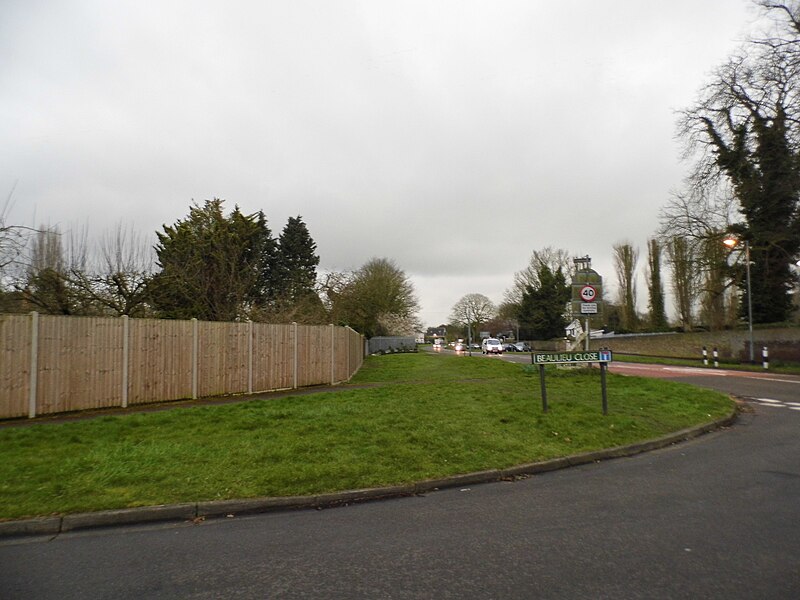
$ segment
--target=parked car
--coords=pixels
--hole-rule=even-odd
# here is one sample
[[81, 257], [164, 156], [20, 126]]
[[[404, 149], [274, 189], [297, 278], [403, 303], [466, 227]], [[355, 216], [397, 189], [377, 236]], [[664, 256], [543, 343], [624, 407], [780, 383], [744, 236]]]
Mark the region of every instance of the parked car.
[[516, 348], [518, 352], [529, 352], [532, 350], [531, 349], [530, 345], [526, 342], [516, 342], [514, 345]]
[[510, 343], [503, 345], [504, 351], [509, 352], [517, 352], [519, 351], [517, 347], [513, 344], [511, 343]]
[[503, 350], [503, 345], [498, 339], [494, 338], [487, 338], [482, 341], [481, 348], [483, 354], [502, 354]]

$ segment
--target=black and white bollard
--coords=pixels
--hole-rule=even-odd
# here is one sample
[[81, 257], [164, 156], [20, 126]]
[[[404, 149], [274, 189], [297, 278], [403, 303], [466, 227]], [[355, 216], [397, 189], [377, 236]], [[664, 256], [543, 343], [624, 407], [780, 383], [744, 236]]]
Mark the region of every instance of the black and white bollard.
[[718, 350], [715, 346], [713, 349], [713, 356], [714, 368], [718, 368], [719, 367], [718, 356]]
[[768, 362], [769, 364], [768, 355], [768, 349], [765, 345], [762, 349], [762, 363], [764, 370], [768, 369]]
[[707, 348], [703, 345], [702, 352], [703, 364], [704, 366], [708, 366], [708, 353]]

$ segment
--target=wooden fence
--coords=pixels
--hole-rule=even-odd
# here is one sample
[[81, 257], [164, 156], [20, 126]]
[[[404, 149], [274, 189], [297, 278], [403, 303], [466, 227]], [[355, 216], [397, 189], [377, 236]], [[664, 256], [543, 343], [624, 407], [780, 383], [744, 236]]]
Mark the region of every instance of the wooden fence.
[[0, 315], [0, 418], [12, 418], [109, 407], [118, 407], [218, 395], [251, 393], [324, 384], [335, 384], [348, 380], [361, 366], [364, 354], [364, 338], [352, 329], [332, 326], [282, 325], [247, 322], [213, 322], [95, 317], [55, 316], [32, 313], [28, 315]]

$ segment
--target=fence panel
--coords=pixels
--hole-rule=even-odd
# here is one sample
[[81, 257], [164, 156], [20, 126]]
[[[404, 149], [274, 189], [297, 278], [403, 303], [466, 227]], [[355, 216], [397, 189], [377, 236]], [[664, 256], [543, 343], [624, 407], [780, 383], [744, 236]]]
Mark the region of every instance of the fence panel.
[[123, 322], [119, 319], [88, 317], [66, 317], [49, 315], [39, 315], [38, 354], [37, 415], [78, 410], [119, 406], [122, 399], [122, 390]]
[[250, 328], [249, 323], [211, 322], [198, 322], [199, 345], [198, 370], [198, 396], [205, 396], [244, 393], [248, 392], [249, 354], [249, 344], [248, 339]]
[[320, 326], [298, 325], [297, 353], [298, 359], [297, 369], [298, 373], [298, 387], [302, 387], [330, 383], [330, 361], [331, 351], [330, 326]]
[[352, 329], [348, 329], [350, 337], [350, 351], [351, 355], [350, 368], [350, 377], [359, 370], [363, 363], [364, 357], [364, 340], [362, 336]]
[[180, 320], [130, 319], [129, 393], [128, 404], [140, 404], [188, 398], [192, 398], [192, 359], [193, 325], [192, 321]]
[[253, 391], [264, 391], [291, 388], [293, 384], [293, 362], [294, 358], [292, 325], [282, 325], [254, 323], [253, 330], [253, 354]]
[[205, 396], [274, 390], [347, 381], [363, 362], [363, 337], [351, 329], [331, 326], [285, 325], [96, 317], [34, 315], [0, 315], [0, 419], [90, 409], [159, 402]]
[[19, 417], [28, 415], [31, 372], [31, 323], [32, 319], [30, 315], [0, 315], [0, 408], [0, 417]]

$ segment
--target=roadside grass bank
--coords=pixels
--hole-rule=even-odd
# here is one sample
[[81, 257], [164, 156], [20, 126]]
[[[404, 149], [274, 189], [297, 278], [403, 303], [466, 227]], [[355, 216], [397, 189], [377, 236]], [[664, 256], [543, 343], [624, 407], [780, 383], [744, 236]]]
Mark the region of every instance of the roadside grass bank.
[[538, 461], [642, 441], [729, 415], [733, 405], [726, 395], [673, 382], [608, 375], [609, 416], [601, 414], [599, 371], [547, 369], [549, 413], [542, 414], [538, 375], [526, 366], [478, 357], [414, 353], [368, 357], [351, 385], [376, 384], [372, 387], [331, 392], [120, 416], [108, 416], [82, 421], [0, 429], [0, 520], [182, 502], [269, 496], [294, 496], [399, 484]]

